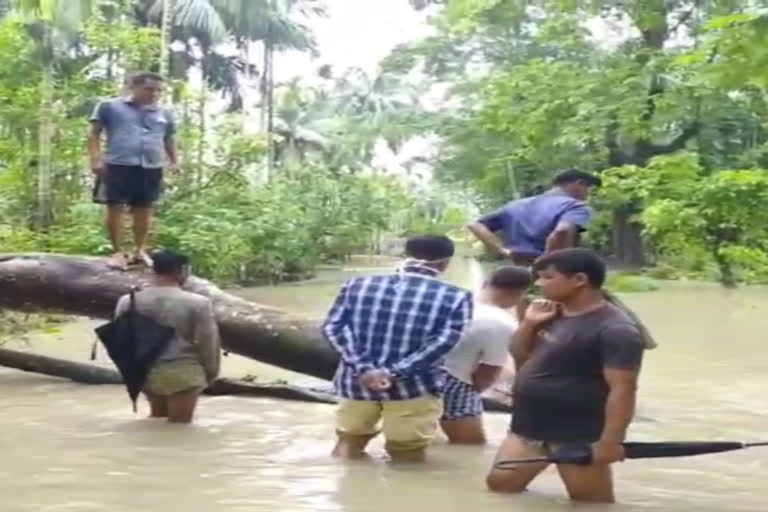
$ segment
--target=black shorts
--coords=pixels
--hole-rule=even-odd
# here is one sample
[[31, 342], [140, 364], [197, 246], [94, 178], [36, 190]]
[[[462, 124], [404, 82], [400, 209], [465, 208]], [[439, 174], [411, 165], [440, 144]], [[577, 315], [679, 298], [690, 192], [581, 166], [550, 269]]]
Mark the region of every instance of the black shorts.
[[149, 169], [138, 166], [126, 166], [107, 164], [104, 178], [97, 178], [93, 192], [93, 198], [94, 202], [105, 204], [124, 205], [141, 207], [150, 206], [159, 199], [162, 191], [163, 179], [162, 169], [158, 168]]

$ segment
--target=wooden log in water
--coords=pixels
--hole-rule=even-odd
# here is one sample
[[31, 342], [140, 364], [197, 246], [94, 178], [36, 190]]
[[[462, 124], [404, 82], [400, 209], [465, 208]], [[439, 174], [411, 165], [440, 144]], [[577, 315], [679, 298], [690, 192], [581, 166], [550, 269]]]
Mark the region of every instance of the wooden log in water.
[[[0, 366], [67, 379], [80, 383], [94, 385], [109, 385], [122, 384], [122, 378], [116, 370], [91, 364], [75, 362], [27, 352], [0, 348]], [[291, 385], [284, 382], [270, 382], [262, 383], [251, 380], [220, 378], [213, 382], [203, 393], [214, 396], [229, 395], [272, 398], [308, 402], [332, 404], [337, 403], [337, 398], [328, 390]], [[511, 408], [503, 402], [487, 397], [483, 402], [489, 412], [510, 412]]]
[[[104, 258], [48, 254], [0, 254], [0, 307], [33, 312], [54, 312], [107, 319], [111, 317], [118, 299], [133, 287], [148, 284], [152, 273], [141, 269], [122, 271], [109, 268]], [[279, 309], [251, 302], [227, 293], [205, 279], [190, 277], [184, 289], [209, 297], [212, 300], [224, 347], [227, 351], [293, 371], [324, 379], [331, 379], [338, 361], [337, 355], [323, 338], [318, 325]]]
[[[122, 271], [109, 268], [105, 258], [49, 254], [0, 254], [0, 307], [31, 312], [53, 312], [107, 319], [111, 317], [118, 299], [133, 287], [148, 284], [152, 273], [141, 269]], [[322, 336], [318, 325], [284, 310], [248, 301], [225, 292], [209, 281], [191, 276], [184, 288], [212, 299], [224, 349], [230, 352], [286, 369], [328, 380], [332, 378], [339, 358]], [[484, 399], [487, 411], [508, 412], [511, 408], [506, 398], [491, 390]], [[248, 391], [241, 381], [237, 381], [244, 394]]]

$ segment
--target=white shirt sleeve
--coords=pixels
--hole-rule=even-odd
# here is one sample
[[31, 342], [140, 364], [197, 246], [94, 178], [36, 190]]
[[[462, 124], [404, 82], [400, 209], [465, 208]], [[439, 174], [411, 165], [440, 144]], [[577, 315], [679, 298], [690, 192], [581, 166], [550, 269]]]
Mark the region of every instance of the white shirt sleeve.
[[515, 330], [512, 326], [499, 322], [485, 330], [485, 336], [483, 352], [481, 356], [481, 362], [486, 365], [503, 367], [507, 361], [509, 354], [509, 347]]

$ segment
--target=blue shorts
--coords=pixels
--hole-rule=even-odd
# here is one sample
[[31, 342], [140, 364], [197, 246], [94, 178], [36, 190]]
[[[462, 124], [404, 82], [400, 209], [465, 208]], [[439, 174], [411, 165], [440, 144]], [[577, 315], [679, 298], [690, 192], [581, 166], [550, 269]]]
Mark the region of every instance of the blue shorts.
[[445, 382], [443, 390], [443, 412], [441, 420], [454, 420], [468, 418], [480, 417], [483, 412], [482, 396], [473, 386], [460, 380], [446, 372], [445, 375]]

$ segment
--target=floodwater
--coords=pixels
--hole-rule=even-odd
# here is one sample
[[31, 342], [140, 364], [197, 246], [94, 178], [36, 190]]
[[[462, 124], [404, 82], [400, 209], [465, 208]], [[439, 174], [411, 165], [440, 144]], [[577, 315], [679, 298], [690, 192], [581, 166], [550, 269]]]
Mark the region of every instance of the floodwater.
[[[4, 369], [0, 373], [1, 512], [157, 512], [175, 510], [187, 512], [414, 511], [559, 511], [572, 509], [553, 470], [544, 474], [524, 496], [496, 496], [484, 490], [483, 478], [507, 426], [507, 415], [487, 415], [491, 444], [486, 448], [451, 447], [439, 440], [432, 449], [430, 462], [422, 467], [392, 467], [382, 460], [382, 441], [372, 443], [370, 461], [343, 464], [328, 457], [333, 437], [333, 406], [252, 398], [208, 397], [201, 401], [197, 424], [187, 429], [149, 420], [131, 412], [125, 392], [114, 386], [90, 387]], [[768, 440], [768, 378], [763, 331], [768, 312], [768, 289], [752, 287], [729, 292], [709, 284], [669, 283], [657, 292], [623, 295], [653, 331], [661, 346], [647, 355], [640, 388], [639, 413], [642, 419], [632, 424], [631, 440]], [[768, 511], [768, 499], [763, 489], [768, 473], [768, 449], [758, 449], [690, 458], [628, 461], [616, 467], [617, 506], [575, 506], [578, 510]], [[343, 276], [329, 270], [310, 283], [235, 291], [248, 298], [317, 316], [323, 315]], [[33, 336], [29, 349], [87, 361], [94, 322], [83, 320], [66, 326], [59, 335]], [[232, 356], [226, 360], [225, 373], [238, 377], [250, 373], [268, 379], [278, 377], [302, 381], [309, 379]], [[483, 270], [471, 260], [456, 260], [448, 276], [466, 286], [477, 286]]]

